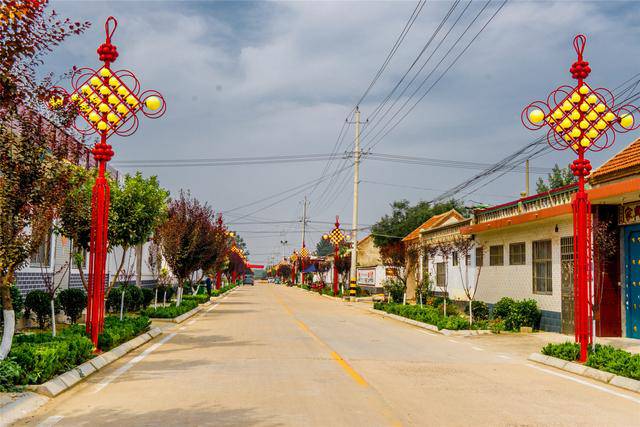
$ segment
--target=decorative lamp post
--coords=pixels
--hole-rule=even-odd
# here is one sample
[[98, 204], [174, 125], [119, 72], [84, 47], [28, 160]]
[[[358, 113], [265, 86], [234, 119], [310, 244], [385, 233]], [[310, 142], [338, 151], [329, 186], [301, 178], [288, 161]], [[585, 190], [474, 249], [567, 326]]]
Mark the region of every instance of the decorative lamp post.
[[600, 151], [609, 147], [614, 143], [617, 132], [626, 132], [639, 127], [634, 122], [633, 114], [638, 108], [632, 105], [616, 105], [613, 94], [609, 90], [602, 88], [593, 89], [585, 81], [591, 70], [588, 62], [583, 60], [583, 53], [586, 43], [586, 37], [578, 34], [573, 42], [577, 55], [577, 60], [570, 69], [572, 76], [578, 83], [574, 86], [562, 86], [551, 92], [546, 101], [535, 101], [528, 105], [521, 114], [522, 123], [530, 130], [538, 130], [548, 125], [547, 139], [550, 146], [557, 150], [572, 149], [578, 156], [571, 165], [571, 170], [578, 179], [578, 191], [572, 203], [574, 232], [574, 284], [575, 338], [580, 344], [580, 362], [586, 361], [588, 345], [593, 341], [592, 323], [591, 254], [591, 206], [585, 188], [585, 183], [591, 169], [590, 161], [584, 157], [587, 151]]
[[306, 261], [309, 257], [309, 253], [304, 242], [303, 243], [303, 244], [299, 254], [300, 258], [301, 266], [301, 283], [305, 285], [304, 274], [305, 276]]
[[146, 117], [157, 118], [163, 115], [166, 110], [166, 105], [162, 96], [159, 92], [152, 90], [141, 92], [140, 83], [132, 72], [127, 70], [113, 71], [111, 66], [118, 56], [117, 48], [110, 41], [117, 27], [117, 20], [111, 16], [105, 22], [106, 41], [97, 49], [100, 61], [105, 63], [99, 70], [88, 68], [81, 68], [75, 71], [71, 80], [73, 90], [70, 94], [62, 87], [53, 87], [49, 106], [55, 109], [69, 104], [77, 110], [78, 116], [73, 125], [78, 132], [84, 135], [98, 134], [101, 138], [91, 151], [97, 163], [98, 173], [92, 192], [92, 215], [89, 264], [89, 282], [86, 329], [96, 347], [98, 342], [98, 335], [102, 332], [104, 324], [104, 296], [106, 260], [108, 244], [108, 224], [110, 197], [110, 189], [105, 177], [106, 165], [114, 154], [111, 145], [107, 144], [107, 139], [113, 135], [126, 136], [132, 135], [139, 126], [138, 113], [142, 112]]
[[290, 260], [292, 264], [291, 276], [292, 284], [296, 284], [296, 263], [298, 259], [298, 255], [296, 251], [294, 250], [293, 254], [290, 256]]
[[339, 218], [340, 217], [336, 216], [335, 228], [328, 234], [324, 235], [323, 238], [325, 240], [329, 240], [333, 244], [334, 248], [334, 255], [333, 278], [333, 290], [334, 296], [338, 294], [338, 271], [337, 266], [339, 259], [339, 247], [345, 240], [345, 236], [344, 232], [340, 228]]

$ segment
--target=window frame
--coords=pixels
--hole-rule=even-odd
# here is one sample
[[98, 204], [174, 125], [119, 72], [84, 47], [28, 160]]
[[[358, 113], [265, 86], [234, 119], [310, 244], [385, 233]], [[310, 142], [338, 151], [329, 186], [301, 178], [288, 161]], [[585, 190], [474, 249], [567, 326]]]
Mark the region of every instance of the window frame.
[[[526, 265], [526, 242], [515, 242], [509, 244], [509, 265]], [[521, 253], [514, 253], [513, 248], [522, 248]], [[518, 259], [515, 259], [517, 255]]]
[[452, 265], [454, 266], [458, 266], [459, 264], [459, 255], [457, 251], [453, 251], [452, 254]]
[[[543, 239], [541, 240], [532, 241], [532, 293], [539, 295], [553, 295], [553, 245], [551, 239]], [[548, 258], [541, 258], [539, 253], [541, 249], [539, 246], [543, 244], [548, 245]], [[546, 265], [545, 271], [547, 275], [543, 276], [537, 276], [536, 266], [537, 267], [542, 265]], [[539, 286], [540, 281], [542, 281], [543, 287]]]
[[478, 267], [482, 267], [484, 263], [484, 254], [483, 247], [476, 247], [475, 250], [475, 266]]
[[[34, 252], [29, 255], [29, 268], [48, 268], [51, 266], [53, 247], [54, 246], [52, 243], [53, 233], [49, 232], [47, 236], [38, 247]], [[40, 252], [44, 246], [44, 253], [42, 257], [45, 259], [40, 260]]]
[[[439, 287], [445, 287], [446, 275], [446, 266], [445, 262], [437, 262], [436, 264], [435, 262], [436, 272], [436, 286]], [[442, 271], [439, 270], [442, 269]]]
[[[492, 266], [504, 266], [504, 244], [499, 244], [501, 245], [491, 245], [489, 248], [489, 265]], [[498, 253], [494, 254], [492, 252], [499, 247], [500, 252], [499, 253], [499, 260], [495, 258], [498, 258]]]

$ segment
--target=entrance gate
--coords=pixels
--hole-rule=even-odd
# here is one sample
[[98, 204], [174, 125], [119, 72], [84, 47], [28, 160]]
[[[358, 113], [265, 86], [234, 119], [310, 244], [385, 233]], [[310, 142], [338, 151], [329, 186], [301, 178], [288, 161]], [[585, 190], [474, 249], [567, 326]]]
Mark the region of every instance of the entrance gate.
[[627, 337], [634, 338], [640, 338], [640, 225], [625, 227], [625, 298], [626, 320], [626, 327]]

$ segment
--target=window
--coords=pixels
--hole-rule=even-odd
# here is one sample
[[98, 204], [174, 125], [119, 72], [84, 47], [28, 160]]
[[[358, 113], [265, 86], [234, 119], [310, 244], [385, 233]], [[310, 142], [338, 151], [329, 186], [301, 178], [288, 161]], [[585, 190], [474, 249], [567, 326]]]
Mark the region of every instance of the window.
[[49, 234], [43, 241], [35, 252], [30, 255], [30, 267], [48, 267], [50, 263], [51, 241], [51, 234]]
[[436, 285], [440, 287], [444, 287], [445, 285], [445, 263], [443, 262], [438, 262], [440, 263], [436, 263]]
[[490, 246], [490, 265], [493, 266], [500, 266], [504, 265], [504, 246], [502, 245], [497, 245], [493, 246]]
[[534, 241], [532, 245], [532, 262], [533, 284], [533, 293], [540, 294], [552, 294], [552, 277], [551, 240], [543, 240], [541, 241]]
[[479, 247], [475, 249], [475, 257], [476, 267], [480, 267], [483, 266], [483, 248], [481, 247]]
[[574, 275], [573, 277], [574, 269], [574, 257], [573, 236], [561, 237], [561, 284], [562, 288], [566, 288], [568, 294], [573, 294]]
[[509, 265], [525, 265], [525, 242], [520, 242], [518, 243], [513, 243], [509, 245]]
[[459, 261], [458, 252], [456, 251], [455, 250], [452, 254], [452, 262], [453, 266], [457, 266], [459, 265]]
[[467, 252], [465, 256], [465, 265], [467, 266], [471, 266], [471, 256], [470, 252]]

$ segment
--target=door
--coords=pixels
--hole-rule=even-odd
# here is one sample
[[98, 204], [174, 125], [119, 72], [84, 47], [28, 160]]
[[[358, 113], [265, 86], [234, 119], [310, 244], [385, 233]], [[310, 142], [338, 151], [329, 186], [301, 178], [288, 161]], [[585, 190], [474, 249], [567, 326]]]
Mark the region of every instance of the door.
[[561, 333], [570, 335], [574, 334], [574, 271], [573, 248], [573, 236], [561, 237], [561, 327]]
[[620, 259], [620, 235], [618, 227], [617, 206], [603, 205], [597, 205], [595, 216], [593, 244], [594, 260], [594, 316], [596, 323], [596, 336], [603, 337], [620, 337], [622, 332], [621, 317]]
[[625, 295], [626, 327], [627, 337], [634, 338], [640, 338], [640, 226], [636, 225], [625, 228]]

